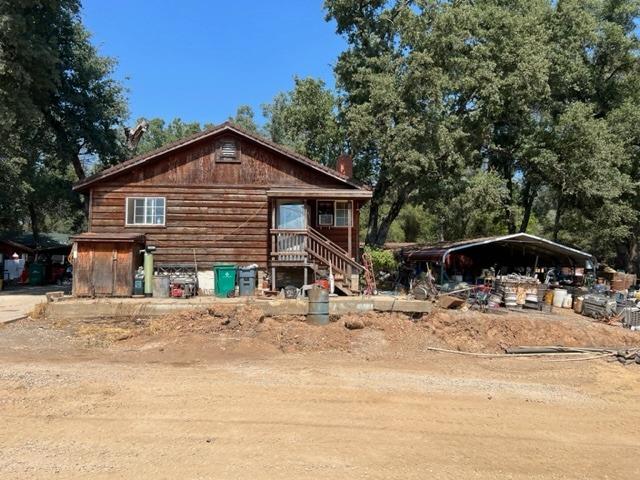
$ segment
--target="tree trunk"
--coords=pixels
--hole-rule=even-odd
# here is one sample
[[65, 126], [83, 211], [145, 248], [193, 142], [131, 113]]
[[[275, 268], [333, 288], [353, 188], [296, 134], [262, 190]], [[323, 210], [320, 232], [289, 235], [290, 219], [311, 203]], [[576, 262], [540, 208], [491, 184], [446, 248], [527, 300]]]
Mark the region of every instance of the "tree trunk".
[[560, 229], [560, 222], [562, 213], [563, 205], [562, 197], [559, 194], [558, 198], [557, 205], [554, 222], [553, 233], [553, 241], [557, 242]]
[[384, 245], [392, 222], [396, 219], [401, 209], [405, 204], [409, 193], [411, 189], [407, 186], [399, 189], [397, 196], [386, 215], [381, 218], [381, 210], [389, 193], [390, 182], [386, 176], [381, 175], [380, 179], [376, 185], [370, 205], [370, 212], [366, 239], [365, 244], [373, 246], [380, 247]]
[[514, 191], [515, 187], [514, 185], [512, 176], [509, 168], [505, 168], [505, 176], [507, 180], [507, 186], [509, 194], [509, 204], [505, 206], [505, 218], [507, 225], [509, 235], [516, 233], [516, 227], [513, 209], [514, 201]]
[[526, 182], [524, 192], [523, 191], [524, 209], [523, 216], [519, 232], [525, 233], [528, 227], [528, 223], [529, 223], [533, 205], [535, 198], [537, 192], [533, 191], [530, 182]]
[[369, 217], [368, 221], [367, 234], [365, 240], [365, 245], [375, 245], [376, 241], [375, 240], [377, 236], [378, 226], [378, 221], [380, 212], [381, 202], [374, 202], [372, 197], [369, 212]]
[[33, 238], [34, 243], [37, 249], [40, 245], [40, 233], [39, 222], [36, 208], [32, 202], [28, 202], [28, 208], [30, 219], [31, 227]]
[[364, 242], [368, 245], [377, 245], [377, 239], [380, 211], [384, 203], [384, 201], [388, 188], [388, 183], [385, 177], [381, 176], [374, 189], [373, 195], [370, 203], [370, 207], [366, 238]]
[[87, 177], [84, 171], [84, 168], [78, 154], [71, 157], [72, 162], [77, 178], [78, 176], [78, 180], [82, 180]]
[[407, 196], [405, 192], [400, 192], [392, 204], [388, 212], [380, 222], [378, 228], [376, 237], [373, 245], [380, 247], [382, 247], [386, 241], [387, 236], [392, 222], [396, 219], [402, 208], [405, 205]]

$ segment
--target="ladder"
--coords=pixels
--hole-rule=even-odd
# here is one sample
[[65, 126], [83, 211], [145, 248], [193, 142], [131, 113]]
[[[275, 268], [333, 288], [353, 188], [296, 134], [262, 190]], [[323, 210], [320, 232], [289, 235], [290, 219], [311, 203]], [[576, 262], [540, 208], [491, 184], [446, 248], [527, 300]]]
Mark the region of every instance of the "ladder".
[[364, 274], [366, 286], [364, 292], [365, 295], [373, 295], [377, 293], [377, 289], [375, 279], [372, 260], [371, 256], [369, 252], [364, 252], [362, 255], [362, 260], [364, 268]]

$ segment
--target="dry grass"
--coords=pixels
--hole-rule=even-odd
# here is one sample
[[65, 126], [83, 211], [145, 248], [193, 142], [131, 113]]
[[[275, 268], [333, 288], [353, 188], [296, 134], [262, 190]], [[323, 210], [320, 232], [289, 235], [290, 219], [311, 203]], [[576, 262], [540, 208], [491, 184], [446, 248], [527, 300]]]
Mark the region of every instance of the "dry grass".
[[28, 314], [29, 317], [33, 319], [42, 320], [40, 319], [45, 319], [46, 315], [46, 310], [47, 304], [44, 302], [36, 305]]

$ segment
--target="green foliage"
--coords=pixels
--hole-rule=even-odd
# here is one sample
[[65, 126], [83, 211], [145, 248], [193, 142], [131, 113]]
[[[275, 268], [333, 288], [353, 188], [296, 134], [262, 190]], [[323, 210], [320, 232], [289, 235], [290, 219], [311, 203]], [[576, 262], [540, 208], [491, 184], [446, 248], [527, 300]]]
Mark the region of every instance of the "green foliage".
[[422, 243], [437, 240], [437, 225], [436, 220], [433, 214], [425, 210], [423, 206], [407, 204], [401, 210], [398, 216], [391, 225], [387, 238], [387, 242], [413, 242]]
[[[213, 127], [213, 124], [206, 124], [202, 125], [198, 122], [185, 122], [179, 118], [175, 118], [169, 123], [160, 118], [149, 119], [141, 118], [137, 120], [136, 125], [145, 120], [148, 124], [147, 130], [142, 136], [135, 150], [129, 152], [129, 156], [134, 156], [143, 154], [207, 129]], [[228, 118], [240, 127], [252, 133], [262, 134], [261, 130], [255, 122], [253, 109], [247, 105], [242, 105], [237, 108], [236, 115]]]
[[90, 35], [81, 23], [79, 2], [75, 0], [62, 0], [47, 2], [35, 0], [12, 1], [0, 0], [0, 156], [3, 191], [0, 195], [0, 228], [14, 230], [33, 229], [36, 236], [42, 228], [76, 229], [80, 222], [77, 213], [81, 204], [79, 197], [69, 193], [74, 180], [85, 176], [85, 168], [97, 158], [106, 165], [121, 159], [124, 152], [120, 127], [128, 112], [122, 86], [112, 78], [114, 63], [112, 59], [100, 56], [90, 42]]
[[236, 114], [234, 117], [230, 117], [229, 120], [245, 130], [252, 133], [262, 134], [261, 130], [258, 126], [255, 121], [255, 114], [252, 107], [248, 105], [242, 105], [237, 108]]
[[640, 15], [640, 3], [636, 0], [561, 0], [489, 0], [450, 2], [325, 0], [326, 11], [348, 43], [335, 68], [340, 97], [340, 115], [353, 152], [375, 187], [367, 225], [369, 244], [382, 245], [386, 238], [400, 239], [399, 224], [410, 230], [414, 226], [398, 219], [406, 204], [422, 205], [432, 220], [420, 221], [441, 240], [519, 231], [533, 231], [572, 243], [610, 258], [623, 247], [627, 260], [639, 265], [637, 240], [640, 236], [638, 185], [640, 178], [640, 71], [640, 45], [635, 26]]
[[398, 266], [398, 263], [392, 251], [391, 250], [387, 250], [369, 247], [365, 247], [365, 251], [369, 253], [371, 256], [374, 271], [377, 272], [383, 271], [388, 272], [392, 272], [396, 270]]
[[458, 193], [441, 210], [441, 215], [444, 220], [441, 235], [442, 239], [460, 239], [502, 234], [507, 233], [507, 226], [502, 213], [502, 206], [509, 195], [507, 185], [503, 178], [494, 171], [483, 172], [481, 171], [460, 177]]
[[[147, 131], [143, 134], [135, 150], [129, 154], [132, 156], [140, 155], [159, 148], [163, 146], [199, 132], [203, 129], [199, 122], [183, 122], [180, 118], [176, 118], [167, 124], [162, 118], [154, 118], [147, 121], [148, 125]], [[141, 117], [136, 123], [147, 120]]]
[[325, 165], [334, 166], [339, 155], [345, 151], [344, 137], [337, 118], [337, 100], [333, 93], [326, 88], [322, 80], [310, 78], [296, 78], [294, 80], [294, 89], [288, 92], [279, 93], [270, 104], [263, 105], [263, 113], [267, 120], [265, 129], [269, 136], [274, 142], [288, 146], [300, 153]]

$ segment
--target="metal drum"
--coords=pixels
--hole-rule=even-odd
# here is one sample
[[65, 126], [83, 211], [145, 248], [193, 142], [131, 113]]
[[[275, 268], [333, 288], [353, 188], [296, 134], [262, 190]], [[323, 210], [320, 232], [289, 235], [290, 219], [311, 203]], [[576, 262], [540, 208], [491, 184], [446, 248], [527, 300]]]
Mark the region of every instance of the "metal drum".
[[155, 275], [153, 279], [153, 297], [162, 298], [168, 298], [170, 295], [170, 277], [166, 276]]
[[504, 299], [505, 307], [510, 308], [514, 308], [517, 304], [517, 300], [516, 289], [512, 287], [505, 287], [504, 290]]
[[329, 290], [316, 286], [308, 290], [309, 303], [307, 319], [310, 322], [317, 325], [325, 325], [329, 323]]

